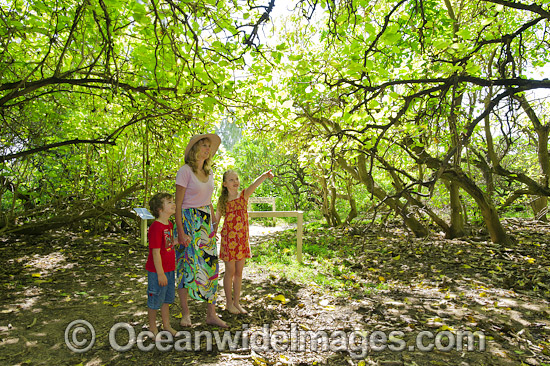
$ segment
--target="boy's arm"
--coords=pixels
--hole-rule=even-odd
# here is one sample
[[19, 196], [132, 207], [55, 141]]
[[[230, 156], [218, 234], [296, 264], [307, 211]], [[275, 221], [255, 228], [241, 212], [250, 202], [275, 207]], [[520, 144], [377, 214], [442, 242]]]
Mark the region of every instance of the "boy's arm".
[[274, 177], [271, 169], [260, 175], [244, 192], [244, 195], [247, 200], [257, 188], [266, 178], [270, 178], [271, 179]]
[[158, 282], [161, 287], [166, 286], [168, 283], [162, 264], [162, 259], [160, 253], [160, 248], [153, 248], [152, 252], [153, 256], [153, 259], [156, 271], [158, 278]]

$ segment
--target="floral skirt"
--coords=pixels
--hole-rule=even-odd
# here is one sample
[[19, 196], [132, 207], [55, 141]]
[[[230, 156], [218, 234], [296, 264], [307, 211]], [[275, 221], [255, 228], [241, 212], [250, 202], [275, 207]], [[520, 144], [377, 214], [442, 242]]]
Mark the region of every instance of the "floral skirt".
[[191, 237], [191, 243], [186, 247], [179, 245], [176, 246], [176, 280], [179, 288], [183, 287], [188, 289], [188, 293], [192, 298], [210, 303], [215, 303], [218, 284], [218, 275], [219, 271], [216, 240], [211, 223], [210, 205], [198, 208], [182, 209], [182, 219], [184, 232]]

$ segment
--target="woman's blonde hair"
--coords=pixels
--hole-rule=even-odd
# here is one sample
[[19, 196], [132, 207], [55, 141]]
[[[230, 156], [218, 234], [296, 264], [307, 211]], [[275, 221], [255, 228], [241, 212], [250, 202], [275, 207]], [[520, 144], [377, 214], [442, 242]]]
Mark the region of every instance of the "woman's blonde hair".
[[227, 170], [223, 175], [222, 181], [221, 192], [219, 199], [218, 198], [217, 208], [222, 217], [224, 214], [225, 216], [228, 199], [228, 189], [222, 184], [226, 181], [226, 177], [230, 174], [235, 174], [238, 176], [237, 172], [233, 170]]
[[193, 172], [197, 173], [201, 168], [202, 168], [207, 176], [211, 173], [212, 161], [211, 157], [207, 158], [204, 162], [202, 167], [197, 167], [197, 157], [199, 150], [198, 145], [205, 140], [210, 141], [207, 137], [198, 141], [193, 145], [189, 151], [187, 164], [192, 168]]

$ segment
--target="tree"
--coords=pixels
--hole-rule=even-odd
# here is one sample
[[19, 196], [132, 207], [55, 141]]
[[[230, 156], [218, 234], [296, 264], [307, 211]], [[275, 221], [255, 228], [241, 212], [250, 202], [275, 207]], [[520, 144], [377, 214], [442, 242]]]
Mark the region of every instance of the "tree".
[[[171, 143], [175, 151], [180, 151], [187, 136], [200, 131], [213, 130], [217, 110], [224, 111], [223, 100], [234, 96], [234, 83], [231, 70], [243, 68], [246, 53], [258, 49], [258, 29], [267, 20], [275, 1], [238, 3], [230, 1], [189, 3], [170, 0], [130, 1], [111, 0], [57, 1], [44, 0], [28, 1], [17, 0], [0, 4], [0, 39], [2, 51], [0, 55], [0, 112], [2, 123], [0, 138], [0, 159], [3, 179], [1, 191], [3, 209], [9, 207], [9, 216], [3, 223], [17, 226], [17, 215], [23, 215], [23, 205], [41, 205], [43, 216], [48, 217], [45, 210], [55, 197], [50, 189], [73, 192], [103, 192], [112, 198], [137, 183], [144, 183], [143, 202], [152, 186], [167, 176], [161, 169], [173, 171], [180, 162], [182, 154], [167, 156], [164, 149]], [[53, 168], [58, 165], [67, 170], [47, 191], [40, 187], [40, 176], [50, 179], [58, 173]], [[90, 206], [99, 197], [82, 197]], [[31, 194], [41, 195], [40, 202], [32, 199]], [[103, 177], [101, 181], [93, 181], [92, 176]]]
[[[290, 48], [275, 100], [288, 111], [276, 113], [288, 129], [301, 124], [322, 124], [326, 129], [324, 141], [330, 144], [327, 148], [359, 182], [361, 178], [376, 198], [404, 217], [407, 224], [416, 235], [425, 235], [420, 218], [410, 208], [428, 209], [436, 185], [441, 180], [448, 182], [451, 196], [452, 217], [450, 225], [435, 217], [432, 209], [429, 216], [451, 236], [462, 235], [460, 216], [462, 211], [457, 186], [475, 200], [493, 242], [506, 243], [511, 240], [501, 224], [492, 196], [482, 189], [478, 175], [466, 168], [474, 161], [463, 155], [471, 144], [478, 151], [486, 151], [479, 128], [480, 122], [490, 123], [493, 129], [506, 131], [507, 101], [528, 91], [550, 88], [549, 80], [538, 80], [525, 73], [528, 68], [546, 63], [548, 59], [547, 47], [539, 47], [548, 42], [547, 24], [550, 14], [543, 6], [499, 1], [449, 3], [443, 8], [436, 2], [418, 2], [402, 0], [396, 3], [383, 1], [373, 3], [347, 2], [338, 4], [313, 2], [309, 14], [324, 10], [324, 27], [300, 27], [296, 17], [294, 30], [282, 38], [296, 41]], [[542, 184], [518, 170], [507, 170], [494, 159], [487, 166], [492, 174], [520, 183], [526, 193], [547, 196], [549, 192], [547, 184]], [[379, 189], [389, 177], [392, 191]], [[498, 75], [491, 75], [489, 63], [497, 65]], [[487, 100], [484, 106], [476, 102], [480, 96], [482, 101], [486, 94]], [[420, 207], [412, 197], [422, 197]], [[428, 189], [428, 197], [423, 192], [424, 186]], [[284, 121], [288, 115], [293, 121]]]

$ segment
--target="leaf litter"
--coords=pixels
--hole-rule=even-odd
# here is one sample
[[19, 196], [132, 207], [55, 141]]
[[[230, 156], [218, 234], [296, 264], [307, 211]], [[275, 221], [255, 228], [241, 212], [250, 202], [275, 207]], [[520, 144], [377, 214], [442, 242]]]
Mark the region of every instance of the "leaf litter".
[[[0, 286], [3, 296], [0, 302], [0, 364], [48, 365], [54, 363], [65, 365], [199, 364], [204, 365], [509, 365], [550, 365], [550, 261], [548, 248], [550, 244], [550, 225], [539, 222], [508, 220], [504, 223], [517, 239], [517, 244], [505, 246], [494, 244], [484, 235], [448, 240], [436, 235], [421, 239], [411, 238], [401, 226], [388, 224], [382, 229], [353, 228], [341, 229], [306, 227], [304, 259], [301, 269], [315, 271], [333, 281], [328, 283], [315, 278], [294, 279], [288, 273], [254, 261], [244, 268], [242, 304], [250, 313], [235, 316], [224, 310], [223, 288], [218, 291], [218, 312], [230, 326], [229, 332], [236, 337], [238, 347], [208, 349], [204, 338], [196, 350], [143, 352], [135, 347], [126, 352], [117, 352], [110, 346], [109, 331], [116, 322], [128, 323], [138, 332], [147, 328], [147, 314], [145, 302], [146, 282], [144, 268], [147, 251], [136, 238], [104, 237], [58, 232], [35, 237], [2, 237]], [[416, 336], [423, 331], [456, 335], [465, 332], [484, 336], [486, 349], [469, 351], [462, 349], [421, 351], [416, 345]], [[75, 319], [84, 319], [93, 324], [97, 337], [94, 348], [81, 354], [70, 351], [65, 344], [64, 333], [68, 324]], [[223, 329], [207, 327], [204, 323], [205, 305], [190, 301], [194, 326], [187, 331], [198, 332]], [[293, 230], [254, 238], [253, 253], [260, 252], [261, 243], [270, 240], [276, 246], [295, 237]], [[314, 349], [307, 332], [331, 335], [329, 347]], [[172, 326], [180, 331], [178, 298], [171, 307]], [[352, 333], [365, 342], [354, 347], [341, 345]], [[269, 349], [262, 349], [262, 334], [277, 334]], [[244, 342], [243, 330], [256, 336], [256, 348]], [[290, 261], [295, 252], [282, 245], [280, 254]], [[315, 246], [333, 253], [326, 256], [313, 255]], [[405, 345], [404, 349], [390, 350], [388, 344]], [[433, 343], [435, 339], [425, 338], [423, 343]], [[377, 337], [386, 334], [386, 340]]]

